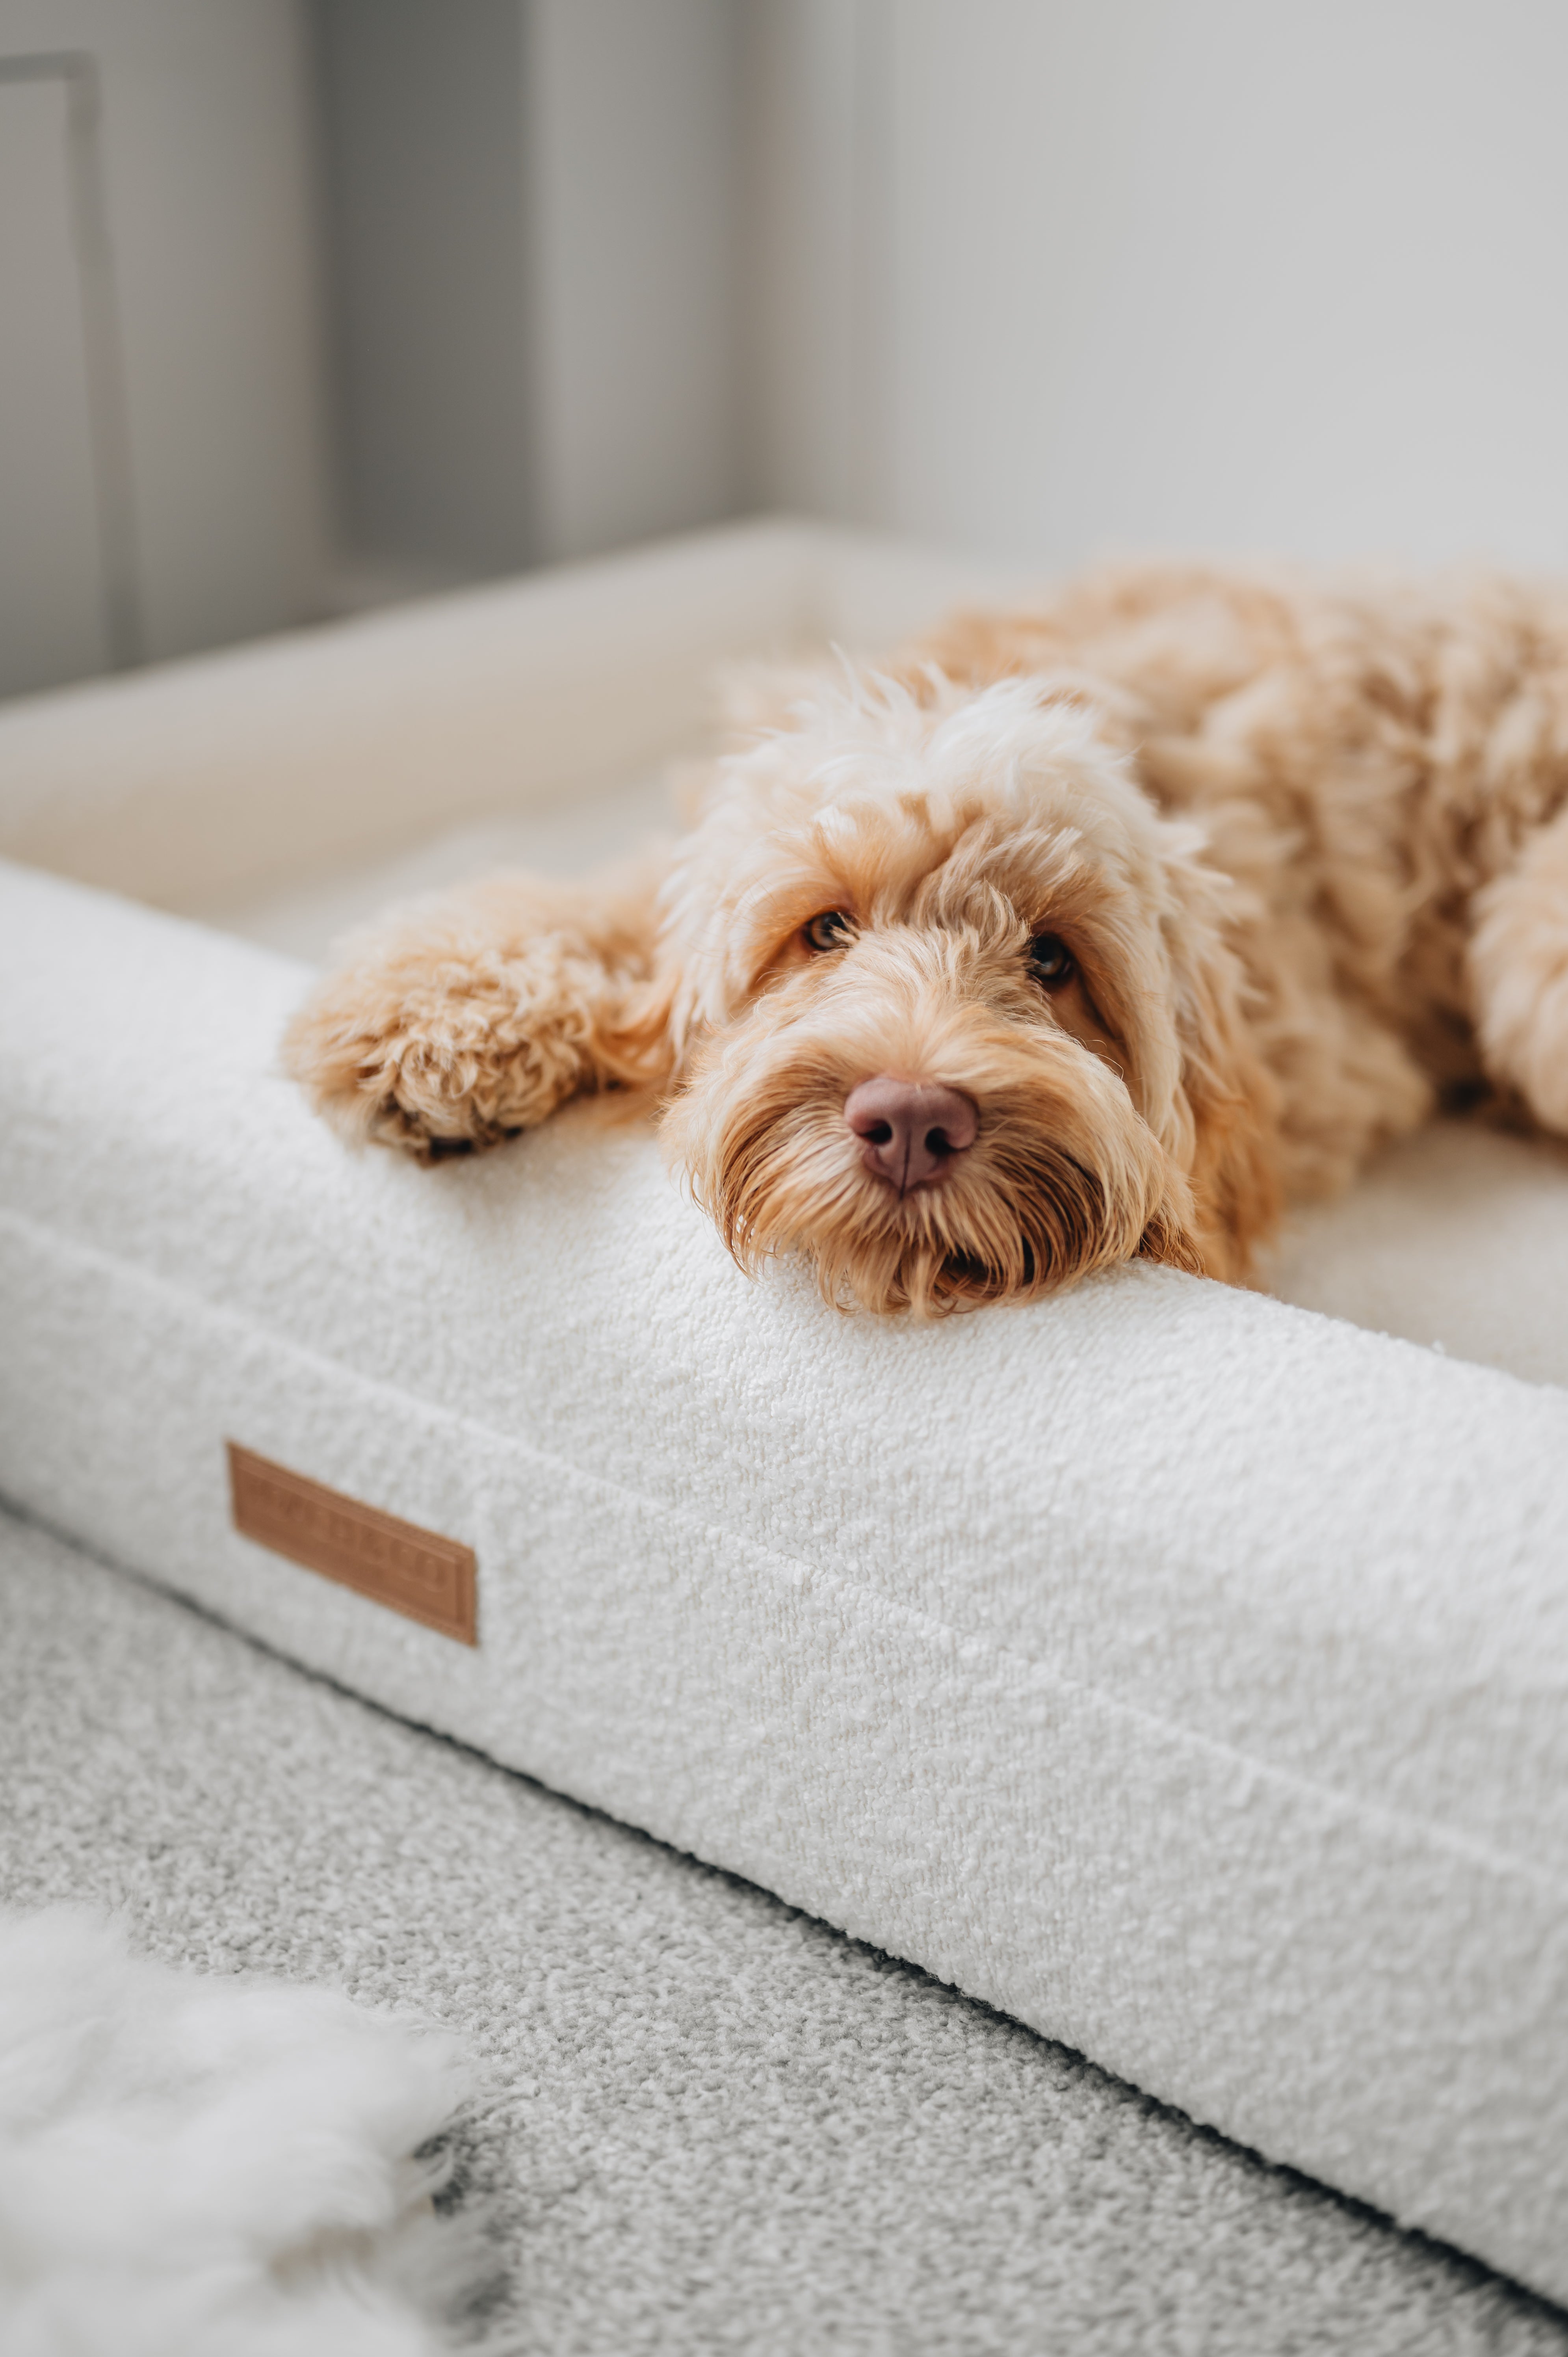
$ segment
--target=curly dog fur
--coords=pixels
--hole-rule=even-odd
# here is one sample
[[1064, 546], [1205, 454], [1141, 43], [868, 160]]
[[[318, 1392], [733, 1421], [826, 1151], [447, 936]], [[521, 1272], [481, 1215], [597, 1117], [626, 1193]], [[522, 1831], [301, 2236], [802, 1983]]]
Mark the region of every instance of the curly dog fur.
[[963, 615], [882, 669], [846, 665], [756, 682], [684, 840], [650, 870], [575, 889], [504, 877], [395, 915], [353, 942], [289, 1029], [287, 1067], [344, 1133], [430, 1155], [484, 1145], [542, 1120], [567, 1097], [613, 1087], [658, 1104], [669, 1146], [743, 1265], [802, 1249], [829, 1299], [926, 1312], [1035, 1293], [1135, 1254], [1244, 1282], [1283, 1204], [1340, 1188], [1371, 1152], [1448, 1102], [1491, 1093], [1547, 1129], [1568, 1133], [1568, 595], [1489, 575], [1429, 582], [1143, 565], [1088, 577], [1034, 611]]

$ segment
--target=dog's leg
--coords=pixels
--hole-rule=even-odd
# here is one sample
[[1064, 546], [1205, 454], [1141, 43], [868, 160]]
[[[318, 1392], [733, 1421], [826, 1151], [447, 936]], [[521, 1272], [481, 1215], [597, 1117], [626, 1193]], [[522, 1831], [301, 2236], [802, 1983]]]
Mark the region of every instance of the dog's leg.
[[1469, 956], [1477, 1037], [1490, 1077], [1518, 1088], [1536, 1118], [1550, 1130], [1568, 1135], [1568, 808], [1528, 836], [1513, 866], [1477, 893]]
[[638, 1013], [648, 998], [660, 870], [651, 866], [620, 874], [604, 886], [564, 886], [521, 875], [497, 878], [405, 909], [349, 940], [342, 963], [323, 979], [289, 1026], [283, 1047], [284, 1068], [305, 1087], [316, 1109], [349, 1137], [403, 1148], [423, 1159], [487, 1145], [542, 1122], [566, 1098], [602, 1088], [658, 1082], [660, 1032]]

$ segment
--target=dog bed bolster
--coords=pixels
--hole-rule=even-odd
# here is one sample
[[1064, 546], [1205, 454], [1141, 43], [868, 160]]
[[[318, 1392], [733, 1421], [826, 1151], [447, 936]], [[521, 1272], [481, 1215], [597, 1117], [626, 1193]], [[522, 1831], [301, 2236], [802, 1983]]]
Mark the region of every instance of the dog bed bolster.
[[[203, 928], [16, 866], [0, 869], [0, 1035], [8, 1115], [0, 1142], [0, 1486], [16, 1504], [359, 1693], [764, 1886], [1000, 2007], [1227, 2133], [1568, 2298], [1568, 1396], [1256, 1297], [1141, 1265], [1050, 1300], [923, 1327], [832, 1313], [796, 1269], [744, 1280], [642, 1131], [581, 1110], [486, 1157], [424, 1169], [342, 1149], [277, 1073], [276, 1039], [306, 971]], [[475, 1550], [478, 1643], [458, 1643], [241, 1537], [231, 1525], [227, 1442]]]

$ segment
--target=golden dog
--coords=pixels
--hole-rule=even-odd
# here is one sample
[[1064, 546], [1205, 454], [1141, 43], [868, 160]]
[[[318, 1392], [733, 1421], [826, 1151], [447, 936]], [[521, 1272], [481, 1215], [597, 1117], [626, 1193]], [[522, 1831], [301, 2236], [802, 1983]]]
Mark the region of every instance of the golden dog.
[[616, 1087], [658, 1107], [668, 1144], [743, 1265], [789, 1249], [810, 1254], [829, 1300], [927, 1312], [1035, 1293], [1137, 1254], [1242, 1282], [1285, 1202], [1334, 1191], [1373, 1150], [1448, 1103], [1489, 1096], [1550, 1130], [1568, 1133], [1568, 596], [1491, 576], [1428, 583], [1145, 566], [1090, 577], [1036, 610], [961, 617], [886, 668], [841, 667], [774, 682], [707, 774], [693, 829], [653, 872], [574, 888], [504, 877], [404, 911], [360, 936], [290, 1027], [286, 1065], [342, 1131], [430, 1157], [527, 1129], [573, 1095]]

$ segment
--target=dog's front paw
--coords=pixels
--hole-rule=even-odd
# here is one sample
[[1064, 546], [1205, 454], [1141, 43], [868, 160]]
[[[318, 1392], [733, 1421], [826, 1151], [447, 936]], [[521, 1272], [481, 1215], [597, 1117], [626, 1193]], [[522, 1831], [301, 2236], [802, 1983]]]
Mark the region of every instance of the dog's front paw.
[[347, 1137], [403, 1148], [423, 1160], [490, 1145], [542, 1121], [567, 1097], [597, 1082], [591, 1046], [607, 985], [603, 966], [576, 953], [574, 942], [547, 937], [501, 948], [452, 928], [402, 935], [371, 946], [321, 984], [291, 1022], [283, 1044], [284, 1069], [305, 1088], [314, 1107]]

